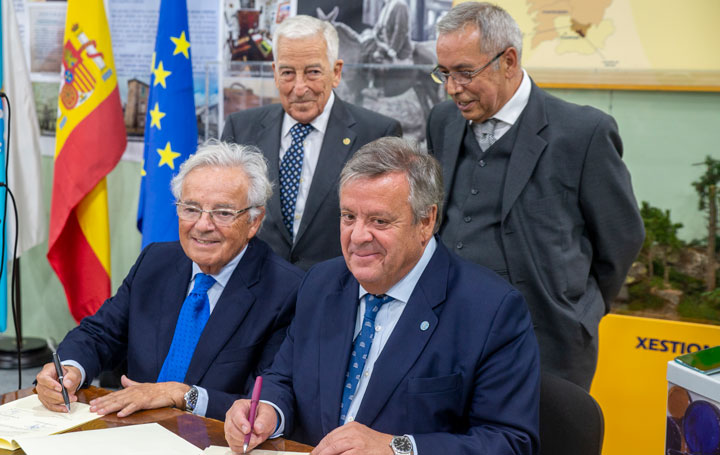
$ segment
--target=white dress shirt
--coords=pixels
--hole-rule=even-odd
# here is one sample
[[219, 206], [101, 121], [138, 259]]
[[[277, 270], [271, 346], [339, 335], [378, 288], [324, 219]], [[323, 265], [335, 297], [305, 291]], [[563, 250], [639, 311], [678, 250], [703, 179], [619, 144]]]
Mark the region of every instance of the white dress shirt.
[[[217, 274], [211, 275], [215, 280], [214, 284], [207, 292], [209, 303], [209, 310], [211, 314], [217, 303], [229, 280], [247, 249], [247, 244], [241, 252], [237, 255], [220, 270]], [[198, 399], [193, 413], [198, 415], [205, 416], [209, 399], [207, 390], [201, 387], [195, 386], [198, 390]], [[75, 360], [68, 359], [62, 362], [63, 365], [73, 366], [79, 369], [81, 373], [81, 379], [80, 384], [84, 384], [86, 376], [85, 369]], [[198, 264], [192, 262], [192, 275], [186, 293], [186, 297], [190, 294], [197, 274], [202, 272]]]
[[[334, 92], [331, 92], [322, 113], [310, 123], [314, 127], [307, 136], [303, 143], [304, 149], [304, 154], [299, 186], [295, 209], [293, 228], [293, 239], [297, 235], [312, 181], [318, 162], [324, 136], [326, 132], [330, 114], [335, 100]], [[281, 128], [281, 138], [279, 154], [279, 159], [281, 162], [285, 154], [292, 144], [292, 136], [289, 130], [298, 122], [285, 112], [283, 118], [283, 122]]]
[[[494, 115], [490, 118], [498, 120], [492, 134], [497, 142], [511, 128], [521, 115], [528, 103], [531, 89], [531, 84], [529, 76], [523, 68], [522, 71], [522, 79], [521, 84], [508, 102]], [[485, 132], [482, 126], [484, 122], [479, 123], [471, 121], [470, 122], [474, 134], [479, 143], [481, 142], [481, 134]]]

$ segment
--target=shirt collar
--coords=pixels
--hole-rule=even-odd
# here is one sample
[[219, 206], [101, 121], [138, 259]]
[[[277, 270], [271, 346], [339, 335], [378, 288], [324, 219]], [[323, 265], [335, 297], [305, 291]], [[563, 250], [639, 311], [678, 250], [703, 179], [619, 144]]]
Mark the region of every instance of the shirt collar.
[[[385, 294], [396, 300], [407, 303], [425, 269], [433, 255], [437, 247], [437, 243], [433, 235], [428, 243], [420, 259], [407, 275], [390, 288]], [[359, 289], [359, 299], [362, 299], [368, 292], [360, 284]]]
[[[529, 76], [523, 68], [522, 70], [522, 80], [520, 85], [509, 101], [505, 103], [498, 112], [491, 117], [512, 126], [517, 120], [528, 103], [531, 89], [531, 84]], [[471, 124], [476, 122], [471, 122]]]
[[[334, 91], [331, 91], [331, 94], [321, 114], [317, 116], [314, 120], [310, 122], [314, 129], [319, 131], [323, 136], [326, 130], [329, 118], [335, 100]], [[294, 119], [286, 112], [285, 112], [281, 129], [281, 137], [284, 137], [290, 134], [290, 130], [298, 121]]]
[[[238, 254], [230, 261], [216, 274], [211, 275], [222, 288], [224, 288], [232, 275], [238, 264], [244, 255], [247, 249], [247, 244], [239, 254]], [[203, 273], [198, 264], [194, 262], [192, 264], [192, 274], [191, 283], [194, 279], [198, 273]]]

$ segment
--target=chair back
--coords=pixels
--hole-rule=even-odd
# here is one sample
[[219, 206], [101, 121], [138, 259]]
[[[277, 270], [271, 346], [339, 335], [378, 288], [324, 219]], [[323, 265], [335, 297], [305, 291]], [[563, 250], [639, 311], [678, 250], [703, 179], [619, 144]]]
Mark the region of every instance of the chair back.
[[601, 455], [604, 432], [604, 418], [601, 408], [595, 400], [586, 390], [571, 382], [552, 374], [543, 372], [541, 378], [539, 414], [540, 451], [542, 455]]

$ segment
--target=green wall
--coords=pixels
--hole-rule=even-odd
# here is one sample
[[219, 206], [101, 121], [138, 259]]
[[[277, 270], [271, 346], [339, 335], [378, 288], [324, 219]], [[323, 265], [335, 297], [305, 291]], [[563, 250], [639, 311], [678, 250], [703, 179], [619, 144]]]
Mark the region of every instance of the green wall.
[[[686, 240], [704, 237], [706, 217], [697, 210], [697, 196], [690, 183], [705, 171], [701, 166], [693, 166], [709, 154], [720, 159], [720, 94], [700, 93], [552, 90], [555, 95], [572, 102], [592, 105], [616, 117], [625, 146], [624, 159], [631, 172], [638, 202], [644, 200], [663, 209], [670, 209], [673, 220], [685, 225], [679, 234]], [[45, 257], [47, 246], [46, 242], [25, 253], [21, 263], [23, 311], [23, 329], [26, 336], [50, 337], [59, 341], [75, 324], [68, 312], [63, 289], [49, 266]], [[112, 251], [112, 288], [117, 288], [139, 253], [140, 237], [135, 228], [135, 222], [139, 188], [140, 163], [123, 161], [108, 177]], [[52, 175], [52, 159], [44, 156], [42, 161], [46, 205], [49, 206]], [[14, 329], [8, 328], [6, 335], [14, 335]]]

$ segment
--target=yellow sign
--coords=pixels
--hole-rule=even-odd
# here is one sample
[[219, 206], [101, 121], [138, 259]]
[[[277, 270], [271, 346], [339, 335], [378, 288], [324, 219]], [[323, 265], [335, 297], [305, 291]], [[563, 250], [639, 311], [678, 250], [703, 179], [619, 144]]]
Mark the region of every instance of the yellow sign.
[[605, 436], [602, 455], [653, 455], [664, 453], [665, 440], [667, 391], [667, 362], [684, 353], [693, 352], [712, 346], [720, 345], [720, 326], [715, 326], [610, 314], [600, 324], [600, 339], [598, 366], [591, 392], [602, 408], [605, 420]]

